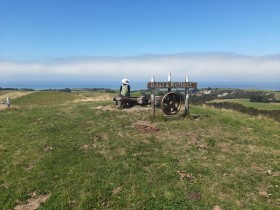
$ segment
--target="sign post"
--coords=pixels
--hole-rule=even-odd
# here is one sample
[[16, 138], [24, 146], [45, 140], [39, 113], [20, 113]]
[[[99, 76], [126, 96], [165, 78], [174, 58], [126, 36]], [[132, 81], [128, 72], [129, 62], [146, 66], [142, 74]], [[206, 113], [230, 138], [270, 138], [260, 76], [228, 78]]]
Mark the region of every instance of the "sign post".
[[172, 83], [168, 82], [148, 82], [147, 87], [152, 89], [157, 88], [197, 88], [197, 83], [195, 82], [170, 82]]
[[[169, 73], [168, 78], [168, 82], [172, 83], [171, 82], [171, 73]], [[169, 87], [168, 90], [168, 92], [171, 92], [171, 87]]]
[[171, 88], [178, 88], [185, 89], [185, 106], [184, 115], [188, 115], [190, 114], [189, 107], [189, 89], [192, 88], [197, 88], [197, 83], [195, 82], [189, 82], [189, 78], [186, 74], [185, 81], [186, 82], [172, 82], [171, 79], [171, 73], [169, 73], [168, 78], [168, 82], [155, 82], [154, 76], [152, 76], [151, 82], [148, 82], [147, 87], [151, 89], [151, 102], [152, 114], [155, 118], [155, 90], [156, 88], [160, 89], [167, 88], [169, 93], [164, 96], [161, 102], [161, 104], [163, 112], [167, 114], [167, 115], [171, 115], [175, 114], [179, 111], [181, 104], [181, 100], [179, 95], [175, 93], [171, 92]]

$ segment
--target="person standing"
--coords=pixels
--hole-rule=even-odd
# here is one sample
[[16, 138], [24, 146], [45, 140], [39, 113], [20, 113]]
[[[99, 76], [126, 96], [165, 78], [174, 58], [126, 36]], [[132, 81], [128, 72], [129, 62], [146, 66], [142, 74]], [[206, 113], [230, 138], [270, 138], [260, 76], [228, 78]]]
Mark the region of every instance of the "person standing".
[[130, 89], [129, 80], [127, 79], [123, 79], [122, 81], [122, 85], [120, 87], [120, 96], [130, 97]]

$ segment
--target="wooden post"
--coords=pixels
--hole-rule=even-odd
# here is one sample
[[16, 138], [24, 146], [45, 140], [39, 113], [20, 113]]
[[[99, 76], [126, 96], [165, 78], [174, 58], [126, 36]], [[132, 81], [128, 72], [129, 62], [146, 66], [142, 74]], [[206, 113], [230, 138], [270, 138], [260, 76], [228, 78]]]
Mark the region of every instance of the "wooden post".
[[171, 92], [171, 71], [168, 75], [168, 81], [170, 84], [170, 88], [168, 88], [168, 92]]
[[[190, 111], [189, 113], [189, 88], [185, 88], [185, 115], [189, 115]], [[186, 74], [185, 82], [189, 82], [188, 74], [187, 76]]]
[[[154, 118], [155, 116], [155, 90], [153, 87], [151, 90], [151, 104], [152, 114]], [[154, 76], [152, 76], [151, 81], [151, 82], [155, 82]]]
[[6, 102], [8, 108], [10, 108], [11, 102], [10, 104], [10, 99], [11, 98], [7, 97]]
[[122, 108], [122, 101], [120, 100], [116, 103], [118, 103], [118, 108]]

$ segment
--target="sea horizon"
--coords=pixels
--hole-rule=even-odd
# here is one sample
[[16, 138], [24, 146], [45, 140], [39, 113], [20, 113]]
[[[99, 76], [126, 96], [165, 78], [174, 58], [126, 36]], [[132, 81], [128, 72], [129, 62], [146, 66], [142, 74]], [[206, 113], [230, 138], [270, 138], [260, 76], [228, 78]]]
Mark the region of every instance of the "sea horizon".
[[[0, 87], [3, 88], [31, 89], [37, 90], [56, 89], [63, 89], [68, 88], [72, 89], [95, 88], [102, 88], [107, 89], [118, 90], [121, 84], [119, 81], [108, 81], [104, 82], [98, 81], [0, 81]], [[198, 82], [198, 89], [203, 88], [221, 88], [242, 89], [267, 90], [280, 91], [280, 83], [275, 83], [253, 82]], [[140, 81], [130, 82], [131, 90], [134, 91], [147, 89], [147, 82]]]

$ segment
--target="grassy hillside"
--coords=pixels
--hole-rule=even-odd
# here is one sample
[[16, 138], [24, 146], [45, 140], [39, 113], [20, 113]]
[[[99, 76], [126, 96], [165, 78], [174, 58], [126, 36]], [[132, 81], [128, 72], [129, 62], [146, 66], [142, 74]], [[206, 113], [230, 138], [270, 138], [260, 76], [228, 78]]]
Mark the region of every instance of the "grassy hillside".
[[4, 95], [11, 92], [12, 91], [5, 90], [1, 90], [0, 92], [0, 96], [3, 95]]
[[264, 103], [250, 102], [250, 99], [217, 99], [210, 102], [228, 102], [237, 103], [242, 105], [246, 107], [250, 107], [261, 110], [280, 110], [280, 103]]
[[278, 99], [280, 99], [280, 93], [279, 92], [275, 92], [275, 97]]
[[26, 106], [51, 106], [58, 105], [70, 102], [81, 99], [85, 98], [83, 97], [75, 94], [62, 92], [39, 91], [28, 94], [22, 97], [19, 97], [12, 101], [12, 104], [15, 105], [23, 107]]
[[[33, 200], [39, 203], [41, 198], [40, 209], [214, 209], [279, 209], [280, 167], [279, 163], [280, 155], [280, 123], [267, 119], [255, 118], [235, 112], [219, 110], [207, 107], [192, 107], [191, 112], [200, 116], [196, 119], [184, 119], [166, 120], [158, 109], [156, 119], [151, 118], [149, 108], [142, 107], [120, 110], [114, 106], [112, 101], [97, 100], [73, 102], [77, 95], [65, 93], [47, 92], [43, 93], [39, 92], [28, 95], [13, 101], [21, 108], [0, 110], [0, 156], [0, 205], [2, 209], [11, 209], [15, 207], [22, 207]], [[55, 102], [49, 98], [63, 101], [61, 105]], [[44, 106], [28, 106], [36, 103]]]

